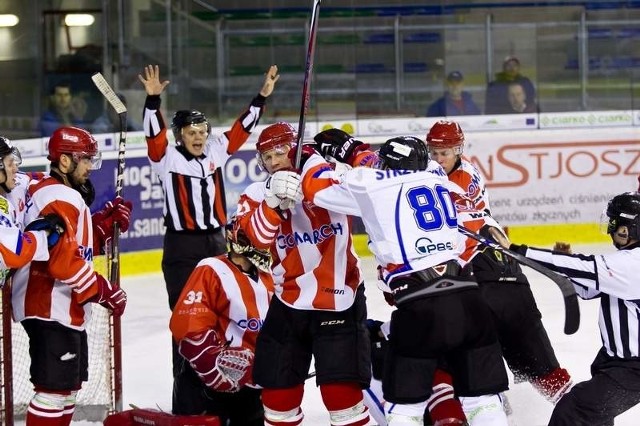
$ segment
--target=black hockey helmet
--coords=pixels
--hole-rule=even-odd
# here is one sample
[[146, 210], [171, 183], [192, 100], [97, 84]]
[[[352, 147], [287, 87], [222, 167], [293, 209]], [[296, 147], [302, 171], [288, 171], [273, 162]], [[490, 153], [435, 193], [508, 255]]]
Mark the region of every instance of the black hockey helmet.
[[172, 131], [174, 135], [176, 142], [181, 143], [181, 129], [187, 126], [196, 124], [207, 123], [207, 132], [210, 132], [211, 127], [207, 120], [206, 116], [202, 112], [195, 110], [177, 110], [172, 118], [171, 127]]
[[412, 136], [400, 136], [388, 140], [381, 146], [378, 152], [379, 161], [378, 168], [383, 169], [423, 170], [425, 170], [429, 161], [427, 148], [425, 143], [419, 138]]
[[607, 233], [612, 234], [621, 226], [626, 226], [628, 230], [630, 239], [640, 240], [640, 193], [636, 192], [628, 192], [618, 195], [612, 198], [607, 205], [606, 213], [608, 220]]
[[18, 166], [21, 164], [22, 159], [19, 150], [11, 144], [10, 140], [6, 137], [0, 136], [0, 170], [4, 169], [4, 158], [10, 155], [14, 156]]

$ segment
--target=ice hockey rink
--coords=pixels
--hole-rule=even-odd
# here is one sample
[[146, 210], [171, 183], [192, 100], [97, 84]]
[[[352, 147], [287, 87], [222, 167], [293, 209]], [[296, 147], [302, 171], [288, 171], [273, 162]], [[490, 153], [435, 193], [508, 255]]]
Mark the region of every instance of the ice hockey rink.
[[[152, 407], [169, 411], [171, 404], [170, 334], [168, 330], [169, 313], [162, 274], [158, 272], [150, 275], [125, 277], [122, 284], [128, 295], [128, 304], [123, 319], [123, 394], [125, 408], [131, 404], [141, 407]], [[525, 272], [528, 276], [546, 327], [561, 365], [569, 370], [577, 383], [590, 377], [589, 366], [601, 346], [597, 322], [599, 301], [580, 301], [581, 315], [581, 326], [576, 334], [568, 336], [563, 334], [563, 323], [564, 313], [561, 293], [552, 281], [525, 267]], [[514, 384], [512, 380], [507, 394], [513, 410], [511, 425], [526, 426], [547, 425], [553, 406], [544, 399], [527, 383]], [[363, 259], [367, 300], [370, 318], [388, 320], [392, 308], [387, 305], [376, 286], [374, 261], [371, 257]], [[305, 416], [304, 425], [328, 425], [329, 421], [314, 380], [310, 379], [306, 384], [303, 405]], [[640, 405], [616, 418], [616, 425], [637, 425], [640, 417]], [[599, 244], [573, 247], [575, 252], [592, 253], [615, 250], [612, 246]], [[82, 425], [97, 424], [77, 422], [73, 424]]]

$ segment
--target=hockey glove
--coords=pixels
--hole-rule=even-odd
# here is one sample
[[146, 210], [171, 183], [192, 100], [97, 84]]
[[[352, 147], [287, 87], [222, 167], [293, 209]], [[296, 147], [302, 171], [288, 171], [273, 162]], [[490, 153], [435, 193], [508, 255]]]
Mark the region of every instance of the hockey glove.
[[296, 173], [291, 171], [278, 171], [269, 177], [266, 183], [266, 188], [265, 201], [268, 206], [274, 209], [278, 208], [282, 210], [293, 208], [295, 204], [301, 202], [303, 198], [300, 176]]
[[228, 342], [222, 342], [214, 330], [210, 329], [205, 331], [187, 336], [179, 342], [178, 351], [187, 360], [206, 386], [217, 392], [237, 392], [251, 380], [254, 354], [251, 350], [241, 347], [228, 347]]
[[47, 239], [48, 247], [51, 248], [59, 241], [61, 235], [65, 232], [66, 228], [64, 220], [56, 214], [51, 213], [46, 215], [42, 218], [37, 218], [25, 227], [25, 232], [30, 231], [47, 231], [48, 234]]
[[509, 248], [511, 243], [502, 230], [494, 226], [489, 225], [485, 225], [480, 229], [479, 234], [488, 240], [496, 243], [500, 245], [505, 248]]
[[94, 247], [100, 247], [104, 246], [106, 242], [112, 238], [113, 232], [113, 224], [117, 223], [121, 232], [127, 232], [130, 222], [130, 217], [132, 209], [132, 203], [117, 196], [114, 200], [106, 203], [103, 209], [93, 214], [92, 219], [94, 235]]
[[338, 162], [351, 165], [359, 152], [369, 149], [370, 145], [355, 139], [347, 133], [339, 129], [333, 128], [318, 133], [314, 138], [317, 144], [317, 149], [326, 160], [334, 159]]
[[105, 278], [96, 272], [96, 276], [98, 288], [98, 292], [89, 302], [97, 303], [111, 311], [116, 318], [123, 314], [126, 306], [127, 299], [127, 295], [120, 287], [118, 282], [112, 284]]
[[[318, 153], [313, 147], [312, 145], [306, 144], [302, 144], [302, 152], [301, 156], [300, 169], [297, 171], [301, 171], [304, 167], [304, 165], [309, 158], [313, 155]], [[293, 168], [295, 166], [295, 161], [297, 149], [297, 146], [294, 146], [288, 151], [287, 155], [290, 160]]]

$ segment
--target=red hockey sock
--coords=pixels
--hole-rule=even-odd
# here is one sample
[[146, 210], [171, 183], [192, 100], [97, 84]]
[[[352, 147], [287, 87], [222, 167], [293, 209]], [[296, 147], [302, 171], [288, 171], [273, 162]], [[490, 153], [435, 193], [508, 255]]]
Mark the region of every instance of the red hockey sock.
[[302, 411], [300, 407], [304, 391], [304, 385], [301, 384], [291, 388], [281, 389], [263, 389], [262, 394], [262, 400], [265, 412], [265, 424], [272, 426], [293, 426], [301, 424], [303, 417]]
[[[65, 416], [65, 404], [71, 392], [65, 392], [61, 393], [48, 391], [40, 389], [36, 389], [36, 393], [31, 400], [28, 407], [26, 421], [26, 426], [68, 426], [71, 421], [71, 416]], [[71, 410], [71, 415], [73, 414], [73, 410]]]
[[[455, 398], [451, 375], [443, 370], [437, 369], [434, 375], [433, 386], [433, 392], [427, 402], [427, 406], [431, 420], [435, 424], [440, 424], [444, 425], [451, 424], [464, 424], [466, 418], [459, 400]], [[453, 422], [458, 420], [458, 423]]]
[[26, 426], [62, 426], [70, 424], [70, 418], [68, 423], [62, 423], [63, 415], [63, 408], [45, 407], [34, 404], [33, 399], [29, 405], [26, 418]]
[[570, 375], [566, 369], [562, 368], [557, 368], [543, 376], [533, 379], [532, 383], [535, 388], [552, 403], [557, 403], [562, 396], [571, 388], [573, 382]]
[[344, 426], [361, 426], [369, 423], [369, 415], [367, 407], [364, 404], [363, 396], [361, 387], [355, 383], [341, 382], [343, 383], [336, 383], [319, 385], [323, 401], [325, 406], [329, 412], [332, 426], [338, 424]]
[[71, 425], [72, 418], [75, 410], [75, 404], [71, 404], [69, 405], [65, 405], [63, 413], [63, 415], [60, 422], [60, 426], [67, 426]]

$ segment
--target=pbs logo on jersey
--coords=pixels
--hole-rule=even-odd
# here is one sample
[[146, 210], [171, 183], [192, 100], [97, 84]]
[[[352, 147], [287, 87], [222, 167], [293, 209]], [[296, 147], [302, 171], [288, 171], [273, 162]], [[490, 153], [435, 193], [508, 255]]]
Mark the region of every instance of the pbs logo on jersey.
[[442, 242], [434, 243], [431, 239], [424, 237], [420, 237], [414, 244], [415, 248], [418, 253], [428, 255], [434, 252], [446, 251], [453, 250], [454, 246], [452, 242]]

